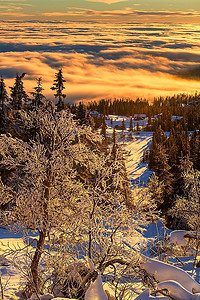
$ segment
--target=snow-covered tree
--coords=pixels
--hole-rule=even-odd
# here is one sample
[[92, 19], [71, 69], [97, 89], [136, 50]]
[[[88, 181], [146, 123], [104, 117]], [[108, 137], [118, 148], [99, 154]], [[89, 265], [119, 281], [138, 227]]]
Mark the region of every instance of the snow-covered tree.
[[[141, 237], [140, 232], [140, 225], [148, 223], [156, 218], [156, 206], [154, 200], [151, 199], [148, 189], [139, 188], [133, 191], [133, 201], [131, 206], [129, 202], [127, 207], [126, 198], [122, 191], [124, 177], [120, 174], [119, 170], [123, 169], [123, 164], [116, 152], [116, 158], [112, 163], [108, 165], [109, 157], [112, 153], [105, 158], [99, 160], [99, 168], [92, 180], [92, 184], [85, 186], [85, 200], [88, 206], [84, 208], [84, 213], [80, 217], [82, 226], [79, 229], [80, 236], [73, 248], [71, 244], [65, 242], [65, 249], [59, 240], [54, 239], [52, 249], [59, 249], [55, 260], [50, 260], [50, 268], [55, 268], [56, 279], [53, 284], [59, 286], [62, 282], [62, 290], [66, 297], [78, 298], [84, 295], [89, 286], [97, 277], [99, 273], [111, 284], [115, 292], [116, 299], [123, 299], [126, 293], [131, 293], [132, 279], [140, 275], [139, 256], [137, 245], [137, 240]], [[87, 264], [83, 263], [86, 257], [93, 261], [95, 265], [95, 270], [87, 270]], [[67, 263], [62, 267], [63, 257], [67, 258]], [[67, 234], [62, 234], [62, 241], [67, 238]]]
[[[40, 292], [42, 288], [43, 277], [45, 272], [40, 273], [40, 266], [41, 260], [44, 256], [44, 246], [48, 243], [53, 255], [50, 264], [50, 270], [55, 270], [54, 274], [67, 274], [68, 267], [75, 262], [79, 263], [80, 257], [88, 256], [93, 260], [98, 271], [103, 274], [108, 267], [114, 269], [116, 264], [122, 265], [119, 269], [125, 275], [127, 268], [133, 271], [132, 267], [137, 261], [137, 256], [133, 254], [133, 249], [125, 245], [125, 241], [130, 233], [135, 234], [140, 222], [140, 214], [138, 209], [127, 209], [126, 196], [123, 188], [128, 188], [124, 174], [124, 166], [117, 152], [114, 161], [111, 153], [106, 154], [100, 150], [101, 138], [88, 127], [84, 126], [78, 126], [73, 117], [68, 111], [55, 112], [51, 109], [39, 108], [23, 115], [25, 129], [37, 126], [37, 131], [31, 140], [24, 141], [7, 135], [0, 136], [0, 155], [1, 159], [0, 168], [1, 173], [7, 175], [2, 177], [0, 188], [0, 204], [3, 209], [1, 216], [2, 222], [13, 230], [37, 231], [38, 237], [35, 250], [31, 256], [30, 269], [33, 290]], [[91, 280], [95, 279], [96, 273], [90, 272], [82, 276], [79, 292], [84, 294], [89, 285]], [[116, 278], [115, 270], [111, 275]], [[56, 257], [63, 258], [57, 260]]]
[[[0, 196], [1, 204], [5, 204], [5, 199], [2, 195], [7, 192], [9, 200], [9, 211], [5, 212], [4, 217], [5, 221], [10, 222], [15, 226], [38, 231], [39, 236], [35, 253], [32, 260], [31, 267], [31, 271], [35, 288], [39, 289], [40, 284], [38, 271], [39, 263], [46, 237], [56, 228], [61, 228], [72, 221], [75, 214], [78, 216], [81, 211], [82, 207], [80, 199], [83, 195], [83, 188], [75, 167], [77, 163], [84, 167], [85, 161], [89, 161], [90, 172], [94, 172], [96, 159], [96, 154], [88, 147], [81, 142], [79, 137], [84, 134], [89, 140], [91, 135], [93, 144], [97, 139], [89, 129], [78, 128], [72, 117], [66, 111], [60, 114], [56, 114], [41, 110], [36, 115], [35, 111], [27, 121], [31, 127], [31, 120], [38, 122], [38, 132], [35, 141], [27, 142], [4, 135], [0, 136], [1, 171], [7, 171], [9, 173], [3, 185], [4, 191]], [[77, 222], [72, 222], [71, 229], [75, 224]]]
[[157, 177], [155, 173], [153, 173], [149, 180], [148, 187], [150, 191], [151, 199], [154, 200], [157, 205], [157, 207], [160, 207], [164, 200], [163, 198], [164, 188], [164, 184], [160, 179], [159, 181], [158, 175]]
[[189, 158], [188, 155], [186, 158], [182, 158], [181, 160], [181, 164], [183, 184], [183, 194], [182, 196], [178, 196], [177, 195], [175, 204], [173, 210], [174, 215], [180, 218], [187, 223], [187, 224], [190, 228], [191, 229], [199, 233], [200, 229], [200, 173], [198, 170], [194, 169], [193, 164]]

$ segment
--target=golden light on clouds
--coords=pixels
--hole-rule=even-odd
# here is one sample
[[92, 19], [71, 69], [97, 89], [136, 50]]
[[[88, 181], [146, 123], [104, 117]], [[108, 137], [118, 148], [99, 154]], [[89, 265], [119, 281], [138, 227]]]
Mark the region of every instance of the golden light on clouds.
[[200, 88], [199, 80], [183, 79], [176, 76], [181, 70], [193, 69], [199, 66], [200, 57], [199, 44], [200, 26], [173, 24], [139, 24], [135, 23], [105, 24], [94, 22], [67, 22], [63, 21], [41, 22], [10, 22], [1, 22], [2, 31], [0, 45], [0, 69], [5, 78], [7, 86], [12, 86], [16, 72], [27, 74], [24, 81], [29, 93], [35, 85], [35, 79], [42, 76], [46, 96], [52, 97], [51, 87], [54, 79], [54, 75], [60, 67], [62, 67], [66, 82], [67, 101], [91, 100], [105, 98], [116, 98], [128, 97], [134, 99], [138, 97], [144, 97], [148, 99], [159, 96], [171, 95], [183, 92], [194, 92]]

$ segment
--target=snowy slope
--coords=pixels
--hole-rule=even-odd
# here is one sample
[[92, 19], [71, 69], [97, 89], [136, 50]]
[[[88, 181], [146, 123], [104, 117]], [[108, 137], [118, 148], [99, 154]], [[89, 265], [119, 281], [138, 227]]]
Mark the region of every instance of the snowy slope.
[[134, 140], [126, 145], [126, 150], [130, 152], [130, 156], [126, 163], [126, 166], [130, 180], [133, 185], [136, 184], [140, 183], [142, 184], [148, 181], [149, 178], [152, 173], [148, 168], [147, 164], [142, 162], [143, 152], [148, 149], [152, 139], [152, 133], [146, 132], [142, 132], [138, 135], [134, 134]]
[[[121, 129], [116, 130], [119, 142], [123, 133], [125, 136], [125, 140], [121, 141], [125, 148], [130, 154], [126, 162], [127, 171], [132, 184], [146, 183], [152, 173], [148, 168], [147, 164], [142, 162], [143, 152], [148, 149], [152, 139], [153, 133], [151, 132], [145, 132], [141, 131], [140, 134], [133, 132], [132, 136], [134, 137], [131, 141], [129, 137], [130, 132], [128, 131], [130, 124], [130, 117], [120, 116], [109, 115], [106, 120], [107, 128], [107, 135], [112, 136], [114, 126], [121, 126], [123, 119], [125, 123], [126, 129], [125, 131], [119, 130]], [[137, 124], [141, 127], [147, 124], [148, 118], [143, 119], [145, 120], [135, 121], [133, 119], [133, 126]], [[113, 124], [111, 128], [111, 118], [113, 122]]]

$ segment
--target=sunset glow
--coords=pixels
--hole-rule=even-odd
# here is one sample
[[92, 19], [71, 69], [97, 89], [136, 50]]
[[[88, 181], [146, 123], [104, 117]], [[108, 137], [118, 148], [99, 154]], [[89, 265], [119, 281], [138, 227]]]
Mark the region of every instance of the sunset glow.
[[38, 77], [42, 76], [46, 96], [52, 96], [50, 90], [55, 72], [62, 67], [66, 82], [67, 101], [90, 100], [105, 98], [124, 97], [136, 98], [143, 97], [150, 99], [154, 97], [177, 93], [199, 91], [199, 78], [179, 76], [182, 72], [199, 68], [200, 54], [200, 26], [198, 22], [200, 14], [198, 1], [183, 2], [166, 0], [161, 2], [156, 1], [110, 0], [48, 1], [28, 0], [0, 1], [1, 28], [0, 49], [0, 69], [5, 78], [6, 85], [11, 86], [17, 71], [27, 73], [24, 82], [30, 93], [35, 85], [34, 80]]

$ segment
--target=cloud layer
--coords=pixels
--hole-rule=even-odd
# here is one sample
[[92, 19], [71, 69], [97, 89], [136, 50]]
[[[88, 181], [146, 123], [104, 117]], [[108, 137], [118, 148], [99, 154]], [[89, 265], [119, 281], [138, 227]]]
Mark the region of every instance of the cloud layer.
[[199, 82], [195, 80], [188, 80], [175, 76], [185, 70], [198, 68], [200, 60], [200, 27], [196, 25], [174, 25], [150, 24], [146, 25], [135, 23], [105, 24], [94, 22], [68, 22], [62, 21], [41, 22], [37, 21], [21, 22], [12, 21], [8, 22], [4, 21], [1, 24], [0, 52], [0, 70], [6, 79], [7, 86], [11, 86], [16, 72], [27, 72], [25, 84], [30, 93], [35, 84], [34, 80], [42, 75], [46, 95], [52, 97], [49, 89], [52, 84], [55, 72], [62, 66], [66, 81], [67, 101], [90, 100], [115, 97], [129, 97], [134, 99], [138, 97], [145, 97], [151, 99], [155, 96], [162, 96], [182, 92], [193, 92], [199, 89]]

